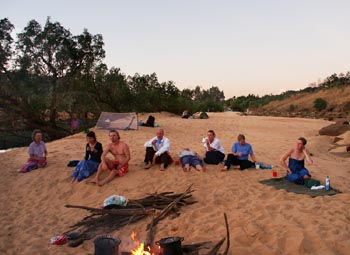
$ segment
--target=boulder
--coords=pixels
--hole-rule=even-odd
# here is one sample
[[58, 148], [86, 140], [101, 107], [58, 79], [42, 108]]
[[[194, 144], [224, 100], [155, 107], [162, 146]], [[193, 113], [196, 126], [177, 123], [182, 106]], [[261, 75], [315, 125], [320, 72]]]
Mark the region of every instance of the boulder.
[[349, 121], [345, 120], [340, 120], [336, 121], [335, 125], [349, 125]]
[[[319, 134], [321, 135], [334, 136], [338, 136], [350, 130], [350, 127], [349, 122], [345, 121], [343, 122], [339, 122], [339, 125], [338, 123], [329, 125], [329, 126], [324, 127], [319, 130]], [[348, 124], [345, 124], [346, 123]]]

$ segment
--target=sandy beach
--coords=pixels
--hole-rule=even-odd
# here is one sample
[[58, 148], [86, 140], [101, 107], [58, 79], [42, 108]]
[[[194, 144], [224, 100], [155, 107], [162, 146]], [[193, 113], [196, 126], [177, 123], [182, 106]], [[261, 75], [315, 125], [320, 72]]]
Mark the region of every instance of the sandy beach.
[[[157, 166], [147, 170], [143, 169], [144, 150], [143, 143], [155, 135], [155, 129], [142, 127], [137, 131], [120, 131], [121, 139], [129, 144], [132, 158], [130, 162], [129, 172], [126, 176], [117, 178], [103, 187], [98, 187], [90, 183], [93, 177], [76, 184], [70, 184], [70, 177], [74, 169], [66, 166], [70, 160], [78, 160], [83, 158], [86, 141], [84, 132], [46, 144], [49, 152], [47, 167], [24, 174], [16, 172], [27, 160], [27, 148], [18, 148], [0, 154], [2, 165], [2, 177], [0, 181], [0, 197], [1, 205], [0, 218], [2, 226], [0, 233], [0, 254], [68, 254], [83, 255], [95, 253], [93, 240], [86, 241], [78, 248], [71, 248], [66, 245], [58, 246], [49, 243], [51, 237], [62, 234], [72, 225], [88, 214], [82, 210], [64, 208], [66, 204], [102, 207], [104, 199], [113, 194], [119, 194], [131, 199], [141, 198], [150, 193], [167, 191], [182, 192], [192, 183], [194, 190], [193, 197], [199, 203], [181, 208], [181, 215], [175, 218], [169, 217], [161, 221], [157, 226], [155, 240], [170, 236], [184, 236], [184, 244], [206, 241], [217, 241], [226, 235], [223, 213], [227, 213], [231, 237], [230, 254], [240, 255], [249, 254], [349, 254], [350, 244], [350, 158], [342, 144], [349, 141], [349, 132], [342, 135], [343, 140], [337, 142], [335, 147], [333, 143], [334, 137], [319, 136], [317, 130], [333, 122], [315, 119], [246, 116], [242, 116], [234, 112], [210, 113], [208, 120], [182, 119], [178, 116], [167, 113], [154, 113], [156, 120], [164, 130], [171, 143], [171, 154], [176, 160], [178, 151], [188, 146], [203, 156], [205, 151], [201, 141], [208, 129], [214, 129], [227, 154], [239, 133], [245, 134], [247, 141], [252, 144], [256, 156], [259, 161], [273, 165], [280, 178], [286, 174], [279, 163], [279, 159], [284, 152], [295, 144], [298, 137], [303, 136], [308, 140], [307, 148], [313, 155], [314, 165], [306, 165], [313, 177], [323, 182], [327, 174], [331, 179], [331, 185], [343, 193], [332, 196], [313, 197], [291, 193], [261, 184], [260, 180], [272, 178], [271, 170], [251, 169], [243, 171], [235, 170], [220, 172], [221, 165], [208, 165], [206, 173], [194, 171], [184, 173], [180, 167], [173, 164], [162, 173]], [[139, 235], [139, 239], [143, 240], [146, 235], [146, 226], [151, 218], [127, 226], [110, 234], [119, 237], [122, 241], [119, 250], [125, 252], [130, 234], [135, 230]], [[109, 142], [108, 131], [91, 129], [96, 132], [98, 141], [105, 145]], [[146, 121], [148, 114], [139, 115], [139, 120]]]

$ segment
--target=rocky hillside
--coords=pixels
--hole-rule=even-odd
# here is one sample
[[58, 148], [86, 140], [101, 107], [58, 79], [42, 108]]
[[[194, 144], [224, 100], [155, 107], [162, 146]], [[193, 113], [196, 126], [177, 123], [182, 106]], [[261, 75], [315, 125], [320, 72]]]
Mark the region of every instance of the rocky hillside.
[[[279, 100], [273, 101], [259, 108], [251, 109], [253, 114], [258, 115], [287, 116], [285, 117], [301, 117], [322, 118], [326, 118], [330, 120], [335, 119], [350, 119], [350, 86], [338, 88], [336, 87], [318, 90], [313, 92], [301, 92], [283, 100]], [[322, 98], [327, 102], [327, 106], [324, 110], [318, 111], [314, 108], [314, 101], [318, 98]]]

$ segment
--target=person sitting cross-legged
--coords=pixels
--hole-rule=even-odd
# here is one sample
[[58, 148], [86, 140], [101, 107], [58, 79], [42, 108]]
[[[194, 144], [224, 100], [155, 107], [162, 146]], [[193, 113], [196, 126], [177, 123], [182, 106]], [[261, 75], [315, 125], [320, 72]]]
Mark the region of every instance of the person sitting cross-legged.
[[[251, 144], [247, 143], [246, 144], [245, 137], [243, 134], [239, 134], [237, 139], [238, 141], [233, 144], [231, 149], [231, 153], [228, 154], [227, 157], [224, 167], [220, 170], [225, 171], [230, 169], [231, 165], [235, 168], [242, 170], [249, 168], [254, 167], [257, 160], [253, 152], [253, 150]], [[253, 161], [249, 161], [249, 156], [250, 156]]]
[[167, 168], [168, 165], [172, 163], [172, 160], [169, 153], [170, 147], [170, 143], [169, 139], [164, 136], [164, 130], [159, 128], [156, 132], [156, 136], [152, 138], [143, 145], [146, 147], [146, 152], [144, 161], [146, 164], [145, 169], [149, 169], [150, 168], [157, 163], [160, 163], [160, 170], [163, 171]]
[[19, 171], [23, 173], [25, 173], [38, 168], [42, 168], [46, 166], [47, 164], [47, 156], [48, 152], [45, 144], [42, 140], [42, 133], [39, 129], [35, 129], [32, 134], [32, 138], [33, 142], [30, 145], [28, 149], [29, 158], [26, 163]]
[[225, 158], [224, 149], [221, 144], [219, 139], [217, 139], [214, 131], [210, 129], [207, 133], [207, 138], [204, 138], [203, 141], [205, 149], [206, 149], [205, 158], [203, 159], [206, 164], [212, 164], [216, 165], [222, 162]]

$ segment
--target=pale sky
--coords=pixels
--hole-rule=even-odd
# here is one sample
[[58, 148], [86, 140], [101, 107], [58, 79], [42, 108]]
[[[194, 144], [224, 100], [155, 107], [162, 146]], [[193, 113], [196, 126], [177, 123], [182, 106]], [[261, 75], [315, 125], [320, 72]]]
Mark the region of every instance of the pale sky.
[[350, 70], [350, 1], [331, 0], [251, 0], [232, 1], [148, 0], [130, 1], [106, 0], [93, 1], [85, 0], [62, 0], [58, 1], [44, 0], [21, 1], [17, 0], [1, 0], [0, 18], [8, 18], [16, 28], [16, 33], [21, 32], [30, 20], [34, 19], [44, 26], [46, 20], [49, 15], [52, 22], [59, 22], [74, 35], [82, 33], [85, 27], [92, 34], [102, 34], [105, 45], [106, 57], [104, 61], [109, 67], [118, 67], [127, 75], [156, 73], [160, 82], [172, 80], [179, 89], [194, 88], [198, 85], [205, 89], [216, 86], [223, 90], [227, 99], [233, 96], [247, 95], [251, 93], [262, 96], [266, 94], [277, 94], [287, 90], [299, 90], [334, 73], [345, 73]]

